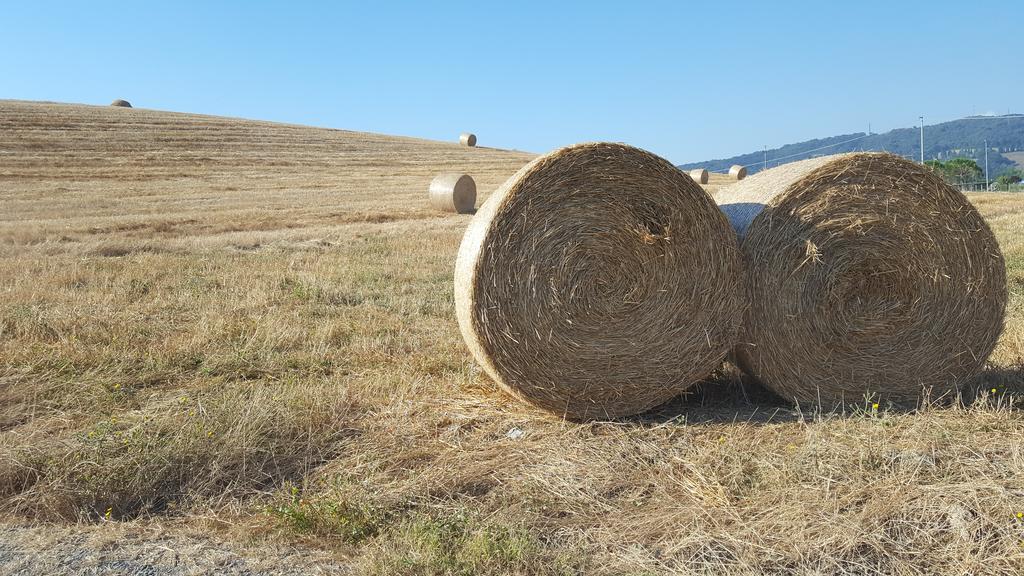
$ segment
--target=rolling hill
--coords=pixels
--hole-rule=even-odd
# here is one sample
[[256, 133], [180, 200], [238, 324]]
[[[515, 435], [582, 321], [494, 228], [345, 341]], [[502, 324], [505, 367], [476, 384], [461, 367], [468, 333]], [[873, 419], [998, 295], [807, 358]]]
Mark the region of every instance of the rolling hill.
[[385, 135], [141, 109], [13, 101], [0, 101], [0, 183], [4, 189], [4, 209], [0, 217], [0, 226], [6, 233], [43, 240], [109, 225], [108, 218], [117, 218], [116, 227], [142, 234], [154, 218], [163, 221], [164, 235], [210, 234], [253, 226], [294, 228], [300, 225], [438, 218], [424, 200], [429, 182], [438, 172], [451, 171], [472, 174], [483, 196], [532, 158], [530, 154]]
[[[956, 157], [966, 157], [976, 159], [980, 166], [984, 166], [984, 142], [988, 140], [990, 177], [994, 178], [1002, 172], [1014, 166], [1015, 162], [1003, 155], [1024, 150], [1024, 115], [1013, 114], [1001, 116], [978, 116], [932, 125], [925, 125], [925, 158], [945, 160]], [[820, 155], [862, 151], [886, 151], [914, 159], [920, 158], [919, 128], [896, 129], [881, 134], [851, 133], [791, 144], [767, 151], [767, 167]], [[732, 164], [746, 165], [751, 174], [763, 169], [765, 160], [764, 151], [756, 151], [727, 158], [688, 163], [679, 166], [684, 169], [703, 167], [711, 171], [727, 171]]]

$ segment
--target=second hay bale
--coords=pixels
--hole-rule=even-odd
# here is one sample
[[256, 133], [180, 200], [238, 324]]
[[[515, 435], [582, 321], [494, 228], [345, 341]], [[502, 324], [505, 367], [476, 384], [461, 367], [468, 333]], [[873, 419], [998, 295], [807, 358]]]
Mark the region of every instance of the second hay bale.
[[512, 395], [562, 417], [576, 420], [617, 417], [643, 412], [676, 396], [717, 368], [734, 341], [742, 316], [742, 273], [736, 238], [725, 218], [701, 187], [664, 159], [622, 144], [596, 143], [566, 147], [536, 159], [511, 178], [485, 202], [465, 232], [454, 273], [456, 310], [462, 334], [475, 358], [491, 378]]
[[469, 133], [462, 133], [460, 136], [460, 144], [464, 146], [471, 147], [475, 147], [477, 142], [477, 138], [475, 134]]
[[736, 180], [743, 180], [747, 175], [747, 170], [745, 166], [737, 165], [732, 165], [730, 168], [728, 173], [730, 177]]
[[431, 207], [444, 212], [470, 213], [474, 210], [476, 201], [476, 186], [474, 180], [468, 175], [456, 173], [445, 173], [434, 178], [429, 187], [429, 200]]
[[927, 169], [897, 156], [877, 153], [840, 155], [802, 161], [771, 169], [719, 191], [715, 198], [739, 234], [746, 268], [748, 309], [735, 359], [745, 371], [786, 398], [829, 405], [861, 401], [867, 394], [885, 400], [915, 401], [925, 392], [940, 396], [971, 380], [991, 352], [1001, 331], [1007, 299], [1005, 267], [997, 241], [981, 216], [966, 197]]

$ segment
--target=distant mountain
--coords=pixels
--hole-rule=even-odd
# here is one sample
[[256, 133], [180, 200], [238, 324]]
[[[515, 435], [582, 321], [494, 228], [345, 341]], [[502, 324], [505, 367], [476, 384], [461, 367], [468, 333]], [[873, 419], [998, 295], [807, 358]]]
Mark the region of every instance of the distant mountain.
[[[993, 178], [1016, 164], [1002, 154], [1024, 151], [1024, 114], [1011, 114], [1002, 116], [974, 116], [938, 124], [925, 126], [925, 158], [945, 160], [956, 157], [974, 158], [984, 169], [985, 140], [988, 140], [990, 177]], [[920, 157], [919, 127], [895, 129], [881, 134], [853, 133], [806, 141], [768, 150], [767, 158], [769, 167], [817, 156], [859, 151], [887, 151], [916, 160]], [[765, 151], [757, 151], [728, 158], [683, 164], [681, 169], [705, 168], [713, 172], [726, 172], [732, 164], [746, 165], [750, 174], [764, 169]]]

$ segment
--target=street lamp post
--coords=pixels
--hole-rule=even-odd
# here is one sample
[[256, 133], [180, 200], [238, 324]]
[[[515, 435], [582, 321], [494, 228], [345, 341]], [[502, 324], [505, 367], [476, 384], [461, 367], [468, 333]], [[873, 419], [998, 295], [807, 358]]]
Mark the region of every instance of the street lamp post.
[[988, 152], [989, 152], [988, 147], [987, 140], [985, 140], [985, 176], [986, 192], [990, 189], [989, 171]]
[[924, 127], [923, 116], [920, 116], [920, 161], [923, 165], [925, 161], [924, 144]]

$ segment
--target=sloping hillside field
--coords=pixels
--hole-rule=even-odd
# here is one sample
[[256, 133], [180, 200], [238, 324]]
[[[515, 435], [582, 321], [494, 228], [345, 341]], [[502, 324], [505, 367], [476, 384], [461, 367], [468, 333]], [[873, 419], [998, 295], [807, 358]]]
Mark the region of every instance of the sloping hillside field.
[[864, 402], [835, 413], [796, 408], [726, 371], [693, 394], [637, 418], [583, 425], [558, 420], [506, 398], [474, 365], [455, 320], [451, 282], [456, 251], [470, 216], [432, 212], [425, 197], [430, 180], [440, 171], [466, 172], [477, 181], [479, 201], [532, 158], [531, 154], [379, 135], [134, 109], [0, 101], [0, 514], [0, 557], [11, 566], [97, 571], [127, 560], [145, 568], [309, 573], [319, 568], [369, 574], [937, 573], [1024, 573], [1024, 323], [1024, 197], [990, 193], [971, 197], [997, 234], [1007, 261], [1011, 294], [1005, 332], [983, 377], [959, 399], [940, 399], [914, 410]]

